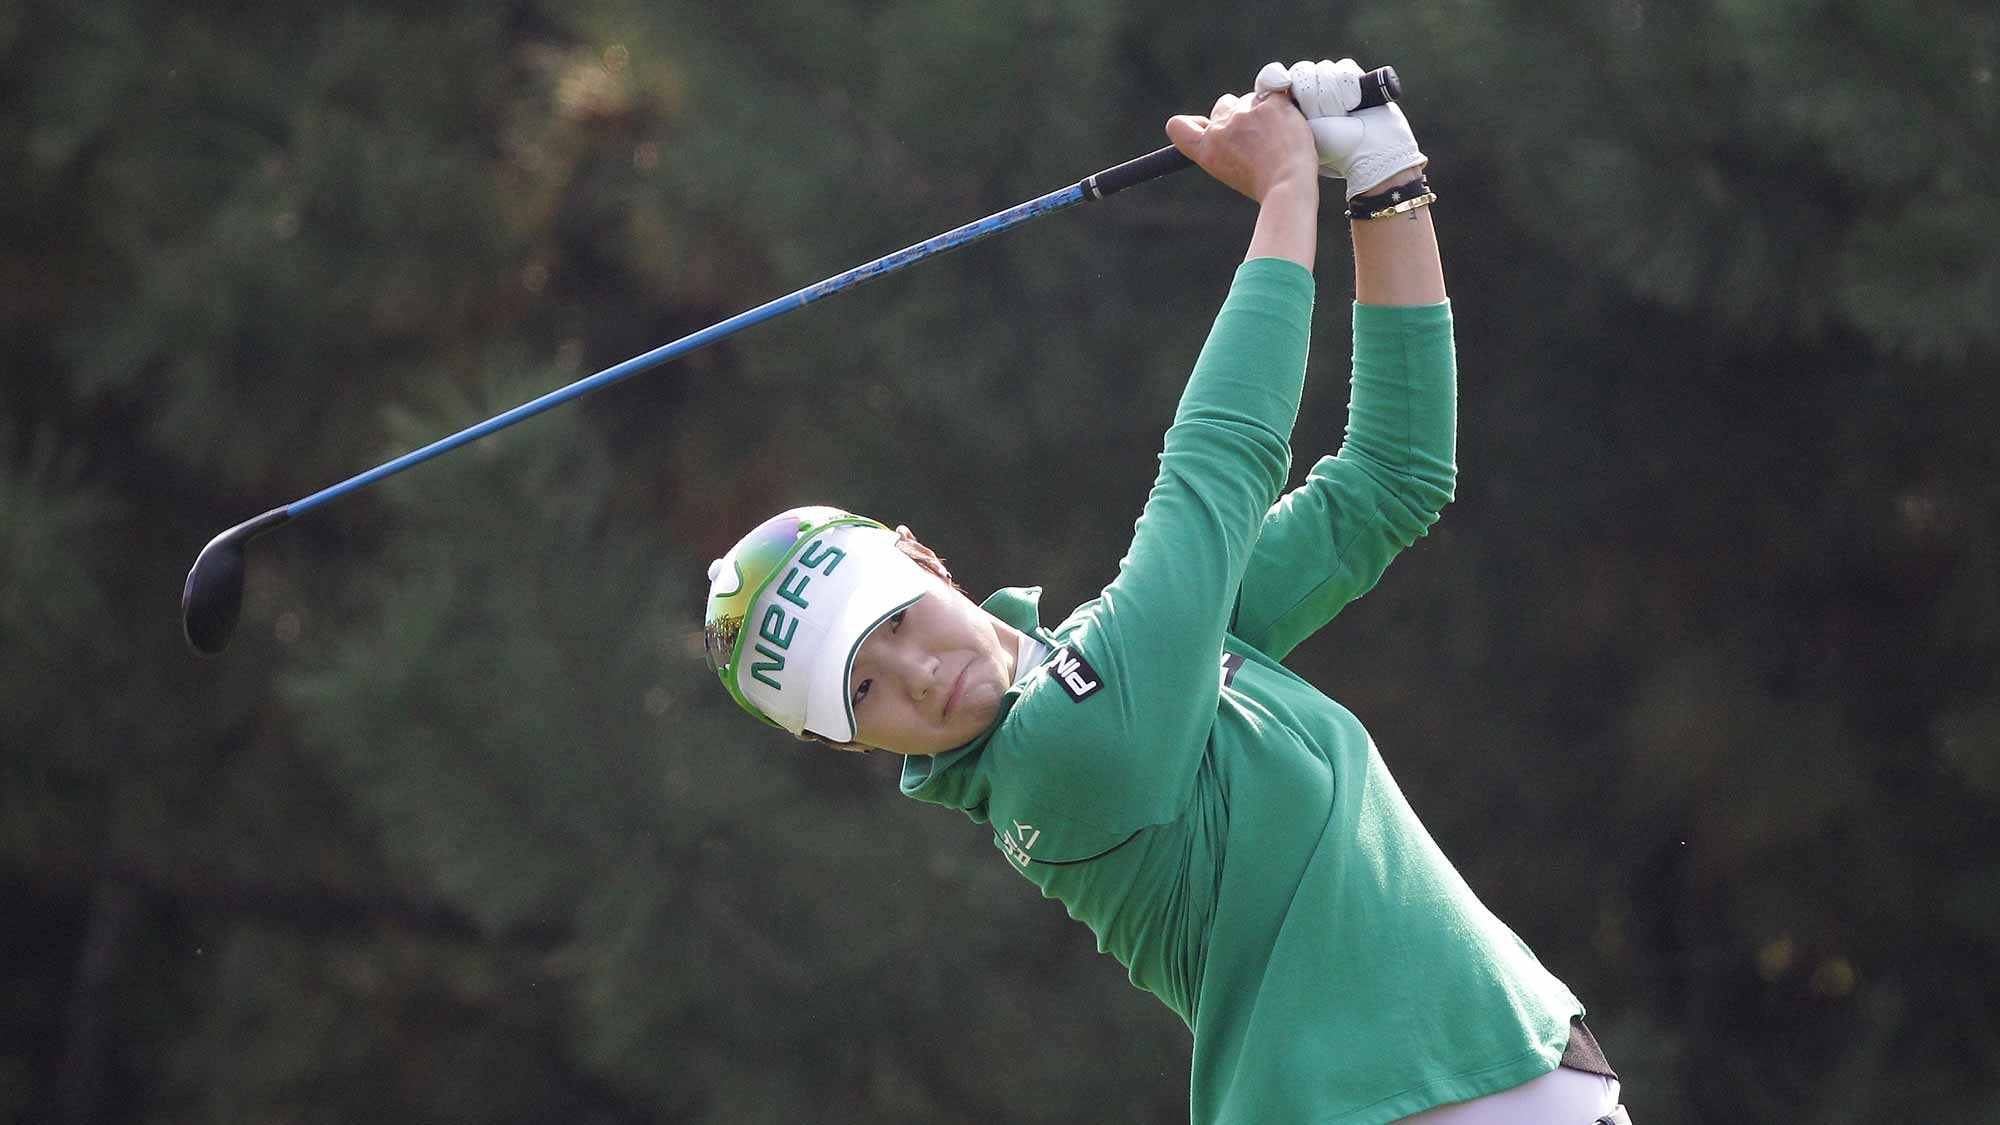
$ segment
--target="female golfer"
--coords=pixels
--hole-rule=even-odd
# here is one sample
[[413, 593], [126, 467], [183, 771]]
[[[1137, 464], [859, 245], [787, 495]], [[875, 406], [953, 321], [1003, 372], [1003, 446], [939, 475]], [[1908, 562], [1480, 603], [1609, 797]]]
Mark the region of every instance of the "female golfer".
[[[796, 508], [763, 523], [711, 567], [706, 629], [711, 660], [737, 702], [764, 721], [839, 747], [904, 753], [901, 791], [989, 824], [1007, 861], [1096, 932], [1099, 944], [1193, 1029], [1191, 1119], [1250, 1124], [1578, 1125], [1625, 1121], [1616, 1078], [1581, 1021], [1582, 1005], [1472, 893], [1409, 809], [1360, 721], [1280, 663], [1286, 653], [1375, 583], [1392, 557], [1424, 534], [1453, 495], [1456, 361], [1422, 153], [1396, 105], [1353, 112], [1361, 69], [1348, 61], [1266, 66], [1251, 97], [1222, 96], [1209, 114], [1169, 120], [1170, 140], [1211, 175], [1259, 204], [1250, 244], [1166, 433], [1159, 472], [1114, 581], [1051, 628], [1042, 626], [1035, 588], [1002, 590], [977, 605], [956, 589], [938, 558], [910, 534], [833, 508]], [[1356, 277], [1350, 417], [1344, 445], [1284, 494], [1307, 354], [1321, 175], [1347, 181]]]

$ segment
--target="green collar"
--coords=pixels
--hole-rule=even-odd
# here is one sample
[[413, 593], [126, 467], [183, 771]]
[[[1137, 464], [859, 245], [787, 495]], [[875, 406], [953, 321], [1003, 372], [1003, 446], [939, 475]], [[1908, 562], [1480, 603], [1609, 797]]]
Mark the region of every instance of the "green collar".
[[994, 592], [980, 606], [1013, 628], [1046, 641], [1039, 619], [1039, 601], [1042, 591], [1040, 586], [1002, 588]]

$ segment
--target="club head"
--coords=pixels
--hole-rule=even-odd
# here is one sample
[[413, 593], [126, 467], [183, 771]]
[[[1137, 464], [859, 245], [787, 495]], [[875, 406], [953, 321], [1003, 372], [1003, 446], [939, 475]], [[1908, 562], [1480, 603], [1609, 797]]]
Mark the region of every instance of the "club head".
[[240, 615], [245, 579], [244, 547], [249, 540], [289, 520], [289, 511], [277, 508], [229, 529], [214, 537], [201, 551], [187, 577], [181, 602], [185, 637], [197, 652], [209, 655], [219, 654], [226, 646]]

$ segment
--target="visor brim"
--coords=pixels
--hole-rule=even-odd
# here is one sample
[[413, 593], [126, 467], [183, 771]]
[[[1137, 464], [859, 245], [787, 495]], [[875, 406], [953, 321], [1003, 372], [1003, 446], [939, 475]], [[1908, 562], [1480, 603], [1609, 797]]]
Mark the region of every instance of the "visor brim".
[[873, 542], [859, 560], [871, 577], [844, 601], [812, 662], [804, 724], [806, 731], [840, 744], [856, 741], [856, 720], [853, 712], [850, 682], [854, 664], [865, 641], [875, 630], [937, 588], [937, 580], [895, 546], [894, 536], [885, 536]]

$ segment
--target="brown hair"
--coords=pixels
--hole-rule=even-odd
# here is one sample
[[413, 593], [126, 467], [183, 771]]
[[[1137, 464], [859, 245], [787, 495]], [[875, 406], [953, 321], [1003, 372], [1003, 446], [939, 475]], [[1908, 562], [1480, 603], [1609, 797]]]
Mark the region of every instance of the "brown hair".
[[898, 525], [896, 529], [898, 535], [897, 546], [904, 554], [921, 567], [938, 578], [953, 589], [961, 593], [966, 592], [952, 577], [941, 558], [929, 547], [920, 542], [906, 526]]

